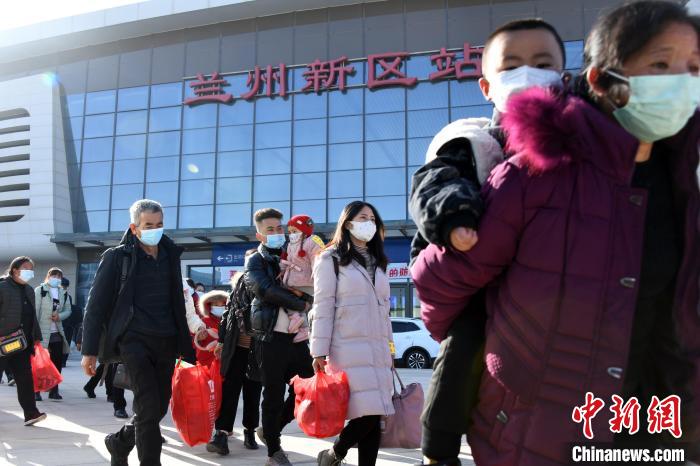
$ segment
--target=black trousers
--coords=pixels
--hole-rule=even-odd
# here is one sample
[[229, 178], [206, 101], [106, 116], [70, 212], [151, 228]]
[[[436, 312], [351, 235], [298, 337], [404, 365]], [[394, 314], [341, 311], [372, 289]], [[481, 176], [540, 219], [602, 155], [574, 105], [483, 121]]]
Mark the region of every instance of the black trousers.
[[[288, 385], [289, 380], [296, 375], [306, 378], [313, 376], [312, 360], [309, 349], [308, 342], [294, 343], [293, 339], [295, 335], [275, 332], [271, 340], [267, 342], [261, 342], [258, 347], [262, 353], [261, 358], [262, 362], [261, 371], [263, 385], [262, 422], [269, 457], [281, 449], [280, 435], [282, 430], [293, 418], [294, 405], [295, 399], [293, 391]], [[291, 393], [285, 401], [285, 393], [288, 389]]]
[[235, 421], [236, 413], [241, 391], [243, 392], [243, 425], [245, 429], [253, 430], [258, 427], [260, 420], [261, 383], [247, 379], [246, 374], [250, 349], [237, 347], [224, 380], [222, 392], [222, 402], [220, 412], [215, 424], [215, 429], [231, 432]]
[[[64, 334], [65, 335], [66, 341], [69, 347], [70, 348], [74, 333], [74, 329], [73, 325], [68, 324], [64, 321], [63, 323], [62, 321]], [[64, 367], [67, 362], [69, 356], [69, 352], [68, 354], [64, 354], [62, 361]]]
[[[60, 374], [62, 372], [63, 360], [63, 342], [62, 337], [58, 336], [62, 339], [58, 340], [55, 336], [51, 339], [56, 341], [49, 341], [48, 349], [52, 363], [57, 369]], [[49, 393], [52, 394], [58, 394], [59, 390], [57, 385], [51, 389]]]
[[380, 416], [371, 415], [350, 420], [341, 432], [333, 447], [336, 456], [340, 458], [345, 458], [350, 448], [357, 445], [358, 449], [358, 466], [375, 466], [378, 454], [381, 437], [380, 420]]
[[31, 352], [31, 347], [15, 354], [0, 358], [0, 362], [8, 373], [11, 372], [16, 382], [18, 401], [24, 412], [25, 421], [26, 420], [38, 413], [34, 396], [34, 386], [30, 360]]
[[125, 409], [127, 405], [123, 389], [113, 386], [113, 382], [116, 371], [116, 363], [107, 365], [100, 363], [96, 370], [96, 374], [90, 378], [85, 387], [94, 391], [98, 385], [106, 368], [107, 372], [104, 383], [107, 396], [112, 398], [114, 410], [121, 409]]
[[160, 422], [167, 413], [171, 394], [171, 383], [174, 369], [176, 353], [176, 337], [158, 337], [145, 335], [127, 330], [120, 343], [120, 354], [132, 384], [134, 396], [133, 403], [134, 416], [132, 420], [133, 425], [127, 424], [116, 435], [116, 448], [123, 454], [127, 454], [136, 446], [141, 466], [160, 465], [161, 446]]

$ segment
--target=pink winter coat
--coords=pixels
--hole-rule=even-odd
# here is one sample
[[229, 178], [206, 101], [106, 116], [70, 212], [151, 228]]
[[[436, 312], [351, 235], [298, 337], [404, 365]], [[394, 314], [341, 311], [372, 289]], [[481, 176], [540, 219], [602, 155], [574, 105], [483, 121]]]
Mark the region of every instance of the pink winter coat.
[[371, 280], [365, 268], [354, 261], [348, 266], [340, 266], [337, 278], [332, 257], [333, 249], [322, 252], [317, 261], [314, 272], [315, 299], [313, 308], [310, 312], [311, 328], [310, 346], [312, 357], [327, 356], [332, 369], [345, 371], [348, 377], [351, 393], [347, 418], [352, 419], [369, 415], [390, 415], [394, 413], [392, 402], [393, 386], [391, 369], [392, 359], [389, 343], [392, 339], [390, 315], [390, 285], [386, 274], [378, 268], [375, 275], [375, 285]]
[[[293, 287], [313, 287], [314, 284], [312, 275], [314, 264], [319, 254], [325, 246], [323, 242], [316, 234], [296, 243], [289, 243], [287, 249], [287, 264], [283, 264], [283, 283], [288, 286]], [[304, 255], [300, 256], [299, 252], [303, 246]]]
[[[647, 191], [630, 187], [638, 142], [611, 119], [589, 104], [575, 97], [560, 98], [538, 88], [512, 97], [504, 124], [514, 156], [495, 169], [483, 190], [486, 208], [479, 226], [479, 243], [466, 254], [432, 245], [422, 252], [411, 271], [421, 299], [423, 318], [432, 334], [441, 339], [475, 292], [491, 283], [488, 293], [484, 373], [468, 439], [478, 466], [549, 466], [571, 464], [571, 444], [585, 443], [581, 425], [572, 421], [572, 408], [583, 405], [587, 390], [604, 401], [606, 407], [592, 420], [595, 442], [610, 442], [614, 439], [609, 427], [611, 395], [621, 393], [628, 356], [640, 274]], [[700, 325], [698, 284], [700, 269], [700, 236], [698, 226], [700, 195], [696, 173], [700, 135], [700, 112], [695, 115], [678, 136], [655, 143], [666, 145], [674, 192], [682, 215], [683, 255], [677, 278], [673, 315], [681, 348], [696, 366], [694, 386], [687, 388], [699, 399]], [[700, 403], [691, 404], [689, 424], [697, 425]], [[693, 442], [692, 431], [684, 430], [684, 440]], [[645, 415], [649, 400], [644, 400], [641, 415]]]

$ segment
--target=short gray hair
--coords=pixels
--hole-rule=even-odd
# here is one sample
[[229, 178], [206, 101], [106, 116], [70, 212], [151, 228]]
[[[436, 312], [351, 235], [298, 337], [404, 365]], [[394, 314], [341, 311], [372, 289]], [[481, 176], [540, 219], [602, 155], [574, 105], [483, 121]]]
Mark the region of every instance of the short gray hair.
[[130, 213], [131, 223], [138, 226], [139, 224], [141, 213], [146, 212], [156, 213], [160, 212], [164, 212], [160, 203], [156, 201], [147, 199], [143, 199], [137, 201], [133, 203], [129, 210]]

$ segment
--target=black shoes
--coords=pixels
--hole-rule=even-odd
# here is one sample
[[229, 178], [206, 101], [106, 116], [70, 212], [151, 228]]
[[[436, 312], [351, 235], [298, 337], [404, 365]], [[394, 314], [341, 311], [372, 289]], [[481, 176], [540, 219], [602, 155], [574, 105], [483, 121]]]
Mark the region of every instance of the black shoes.
[[96, 395], [94, 389], [89, 387], [87, 385], [83, 387], [83, 389], [86, 393], [88, 397], [88, 398], [92, 399], [96, 398]]
[[211, 440], [206, 447], [207, 451], [213, 453], [217, 453], [220, 455], [224, 456], [229, 454], [228, 441], [228, 437], [227, 433], [223, 431], [217, 430], [214, 434]]
[[110, 464], [112, 466], [128, 466], [128, 454], [125, 454], [119, 451], [118, 444], [118, 440], [116, 437], [117, 434], [108, 434], [105, 438], [104, 442], [107, 449], [110, 454], [111, 459]]
[[130, 417], [124, 408], [119, 408], [121, 409], [115, 409], [114, 412], [114, 416], [117, 418], [123, 419], [127, 419]]
[[59, 401], [63, 399], [61, 395], [56, 391], [54, 392], [50, 392], [48, 398], [55, 401]]
[[254, 430], [246, 429], [244, 431], [244, 446], [246, 449], [255, 450], [259, 449], [259, 446], [256, 441], [256, 434]]
[[317, 457], [317, 464], [320, 466], [338, 466], [342, 464], [342, 459], [336, 457], [334, 451], [331, 449], [327, 450], [324, 450], [319, 453]]
[[41, 392], [35, 392], [35, 401], [43, 401], [43, 399], [40, 393]]
[[24, 425], [27, 426], [31, 426], [45, 419], [46, 419], [47, 415], [44, 413], [38, 412], [34, 414], [34, 415], [27, 419], [25, 419]]
[[109, 403], [113, 403], [114, 401], [114, 400], [111, 395], [108, 395], [106, 401]]

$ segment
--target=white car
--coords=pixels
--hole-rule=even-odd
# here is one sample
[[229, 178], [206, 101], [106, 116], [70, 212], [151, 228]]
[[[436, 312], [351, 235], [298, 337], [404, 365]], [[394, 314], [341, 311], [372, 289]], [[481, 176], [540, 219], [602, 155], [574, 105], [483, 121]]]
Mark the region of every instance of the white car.
[[437, 356], [440, 346], [430, 335], [421, 319], [417, 318], [402, 318], [396, 317], [391, 319], [394, 343], [396, 351], [395, 358], [397, 363], [402, 363], [406, 368], [421, 369], [431, 368], [433, 362]]

